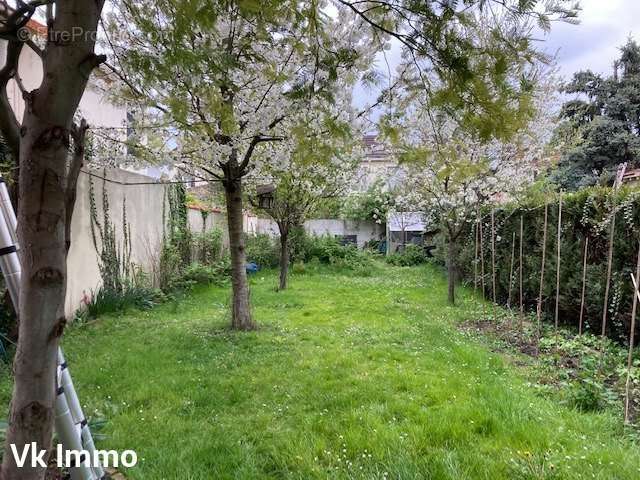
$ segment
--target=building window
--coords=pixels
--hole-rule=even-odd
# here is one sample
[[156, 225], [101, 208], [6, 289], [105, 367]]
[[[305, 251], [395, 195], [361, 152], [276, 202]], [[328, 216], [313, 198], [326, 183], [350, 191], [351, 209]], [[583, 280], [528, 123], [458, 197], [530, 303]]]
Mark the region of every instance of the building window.
[[349, 245], [357, 245], [357, 235], [335, 235], [335, 237], [340, 243], [340, 244], [344, 246]]

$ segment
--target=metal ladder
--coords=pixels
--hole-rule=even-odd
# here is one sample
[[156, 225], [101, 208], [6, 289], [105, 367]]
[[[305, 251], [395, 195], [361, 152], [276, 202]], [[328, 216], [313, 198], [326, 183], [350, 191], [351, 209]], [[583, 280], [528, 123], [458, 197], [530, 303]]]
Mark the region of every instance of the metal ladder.
[[[87, 451], [93, 458], [95, 450], [95, 444], [72, 381], [70, 373], [61, 348], [58, 348], [57, 360], [55, 414], [55, 429], [62, 445], [65, 450]], [[21, 273], [16, 232], [17, 221], [4, 179], [0, 176], [0, 269], [5, 279], [6, 285], [13, 303], [18, 308], [19, 293]], [[92, 467], [85, 463], [86, 459], [82, 458], [79, 466], [68, 468], [72, 480], [100, 480], [109, 478], [101, 466]]]

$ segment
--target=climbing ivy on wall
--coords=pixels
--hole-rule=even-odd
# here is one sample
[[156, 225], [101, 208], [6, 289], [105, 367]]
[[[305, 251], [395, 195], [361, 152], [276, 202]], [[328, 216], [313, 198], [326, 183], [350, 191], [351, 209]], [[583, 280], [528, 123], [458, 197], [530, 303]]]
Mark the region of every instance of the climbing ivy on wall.
[[109, 199], [105, 179], [102, 183], [102, 210], [100, 215], [98, 211], [93, 180], [90, 177], [89, 182], [90, 225], [93, 244], [98, 256], [98, 264], [104, 289], [113, 292], [122, 293], [132, 280], [133, 270], [131, 259], [131, 227], [127, 219], [127, 212], [126, 197], [123, 201], [122, 214], [122, 238], [119, 242], [116, 226], [111, 220]]
[[183, 265], [189, 265], [191, 258], [191, 233], [188, 224], [188, 213], [186, 189], [183, 184], [173, 184], [166, 192], [168, 207], [168, 222], [167, 226], [168, 232], [167, 241], [176, 248], [181, 258]]
[[157, 282], [159, 287], [164, 291], [170, 291], [177, 288], [185, 270], [191, 262], [192, 250], [192, 235], [188, 223], [188, 213], [186, 187], [182, 184], [175, 184], [166, 188], [163, 209], [163, 243], [160, 256]]

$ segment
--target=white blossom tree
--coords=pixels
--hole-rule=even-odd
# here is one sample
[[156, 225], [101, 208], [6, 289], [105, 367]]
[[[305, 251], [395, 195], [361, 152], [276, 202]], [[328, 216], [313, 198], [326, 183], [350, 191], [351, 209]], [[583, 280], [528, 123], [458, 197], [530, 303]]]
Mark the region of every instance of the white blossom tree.
[[[250, 180], [257, 185], [268, 184], [274, 188], [274, 198], [268, 208], [262, 208], [277, 224], [280, 236], [280, 270], [279, 289], [284, 290], [287, 285], [289, 259], [289, 235], [294, 228], [300, 227], [321, 201], [339, 196], [347, 192], [354, 182], [356, 170], [363, 155], [363, 148], [361, 134], [356, 113], [351, 105], [351, 85], [339, 81], [335, 87], [335, 101], [328, 102], [321, 97], [314, 98], [296, 114], [283, 121], [282, 128], [291, 134], [281, 142], [271, 143], [259, 153], [260, 157], [285, 156], [285, 162], [259, 161], [260, 168], [256, 168], [250, 175]], [[253, 201], [254, 205], [260, 207], [259, 202]]]
[[[336, 80], [359, 75], [367, 67], [374, 45], [365, 37], [367, 30], [358, 27], [361, 20], [342, 6], [338, 17], [327, 15], [323, 10], [324, 3], [287, 1], [243, 2], [205, 0], [195, 3], [185, 0], [139, 1], [119, 0], [110, 21], [111, 44], [114, 54], [113, 62], [127, 87], [131, 100], [139, 102], [148, 122], [155, 123], [166, 134], [175, 136], [174, 146], [179, 152], [181, 167], [198, 173], [210, 181], [221, 181], [225, 191], [231, 255], [233, 299], [232, 327], [244, 330], [256, 328], [250, 312], [249, 291], [245, 268], [245, 251], [242, 227], [243, 205], [243, 178], [262, 161], [275, 165], [287, 163], [289, 157], [286, 149], [275, 149], [272, 156], [259, 156], [255, 154], [265, 145], [284, 141], [289, 135], [287, 119], [303, 107], [304, 103], [317, 96], [331, 97], [331, 89]], [[122, 35], [128, 29], [131, 35]]]
[[554, 98], [551, 80], [540, 83], [531, 94], [532, 111], [517, 131], [506, 140], [495, 139], [485, 142], [476, 131], [461, 123], [448, 111], [435, 107], [422, 97], [409, 96], [404, 114], [395, 126], [397, 153], [407, 172], [403, 189], [414, 210], [424, 212], [426, 216], [431, 217], [443, 234], [447, 244], [448, 298], [450, 303], [455, 304], [455, 286], [457, 266], [458, 241], [467, 223], [474, 218], [479, 207], [500, 197], [513, 198], [533, 180], [535, 170], [544, 158], [547, 144], [551, 136]]

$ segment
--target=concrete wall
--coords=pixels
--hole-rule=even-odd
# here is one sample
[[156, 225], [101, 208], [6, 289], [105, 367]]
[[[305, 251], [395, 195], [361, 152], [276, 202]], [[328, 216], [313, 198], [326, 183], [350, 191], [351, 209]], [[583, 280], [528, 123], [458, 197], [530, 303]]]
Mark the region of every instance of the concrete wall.
[[[103, 184], [108, 196], [110, 217], [119, 238], [123, 231], [123, 204], [126, 200], [127, 222], [131, 227], [132, 262], [147, 272], [151, 272], [159, 255], [163, 234], [162, 219], [166, 185], [124, 185], [107, 182]], [[89, 192], [89, 175], [81, 173], [78, 183], [77, 198], [72, 221], [71, 238], [71, 246], [67, 262], [68, 272], [67, 295], [65, 309], [68, 316], [82, 306], [83, 296], [88, 296], [99, 287], [101, 283], [96, 250], [92, 240]], [[106, 177], [117, 182], [127, 183], [153, 180], [149, 178], [135, 173], [116, 169], [106, 169]], [[103, 180], [93, 178], [94, 192], [99, 220], [102, 217]], [[100, 170], [95, 174], [102, 175], [104, 171]]]
[[[162, 243], [163, 231], [163, 209], [168, 216], [168, 206], [165, 207], [167, 185], [160, 184], [126, 185], [136, 182], [154, 182], [153, 178], [132, 172], [114, 168], [106, 170], [106, 178], [113, 181], [104, 183], [108, 197], [110, 218], [115, 227], [119, 240], [122, 241], [123, 225], [123, 204], [126, 200], [126, 216], [131, 231], [132, 263], [152, 277], [157, 270]], [[67, 316], [71, 315], [83, 305], [83, 299], [90, 297], [92, 292], [97, 290], [101, 284], [97, 253], [92, 239], [89, 191], [89, 175], [81, 173], [78, 183], [77, 199], [72, 220], [71, 239], [72, 243], [67, 262], [68, 272], [67, 295], [65, 309]], [[223, 245], [228, 246], [225, 214], [221, 211], [210, 212], [207, 216], [204, 225], [201, 211], [196, 209], [188, 209], [189, 228], [194, 232], [209, 231], [214, 228], [221, 228], [223, 232]], [[92, 178], [98, 217], [102, 223], [103, 180], [97, 178]], [[93, 171], [96, 175], [103, 176], [103, 169]]]
[[200, 233], [204, 231], [209, 231], [215, 228], [221, 228], [223, 231], [223, 243], [228, 246], [228, 236], [226, 233], [226, 217], [224, 211], [209, 211], [206, 215], [206, 219], [203, 215], [202, 210], [195, 208], [189, 208], [188, 213], [188, 221], [189, 229], [194, 233]]
[[[368, 241], [374, 239], [378, 240], [385, 232], [384, 227], [372, 221], [357, 221], [334, 219], [313, 219], [305, 222], [304, 226], [305, 230], [308, 234], [317, 236], [328, 235], [332, 236], [341, 235], [357, 235], [357, 243], [360, 248]], [[278, 228], [275, 222], [269, 219], [265, 219], [253, 217], [249, 224], [254, 229], [246, 231], [254, 233], [265, 233], [274, 236], [279, 236]]]
[[[102, 209], [103, 187], [107, 191], [110, 218], [121, 242], [123, 229], [123, 205], [126, 201], [126, 218], [131, 230], [132, 263], [152, 277], [157, 270], [163, 235], [163, 212], [168, 213], [165, 206], [167, 185], [158, 184], [130, 185], [136, 182], [153, 182], [152, 178], [133, 172], [117, 169], [106, 169], [106, 177], [114, 182], [104, 182], [98, 178], [92, 178], [98, 218], [102, 221]], [[65, 311], [70, 317], [101, 285], [97, 253], [92, 238], [89, 193], [89, 174], [81, 173], [78, 183], [77, 199], [72, 222], [71, 237], [72, 243], [68, 258], [68, 278]], [[375, 222], [326, 219], [306, 221], [305, 228], [310, 235], [357, 235], [358, 247], [372, 239], [379, 239], [385, 230]], [[197, 209], [188, 209], [188, 225], [194, 234], [220, 227], [223, 232], [223, 245], [228, 248], [228, 234], [225, 211], [210, 211], [204, 220], [201, 211]], [[278, 233], [276, 222], [245, 214], [244, 223], [245, 231], [249, 233], [266, 233], [276, 237]], [[95, 175], [103, 176], [103, 170], [94, 171]]]

